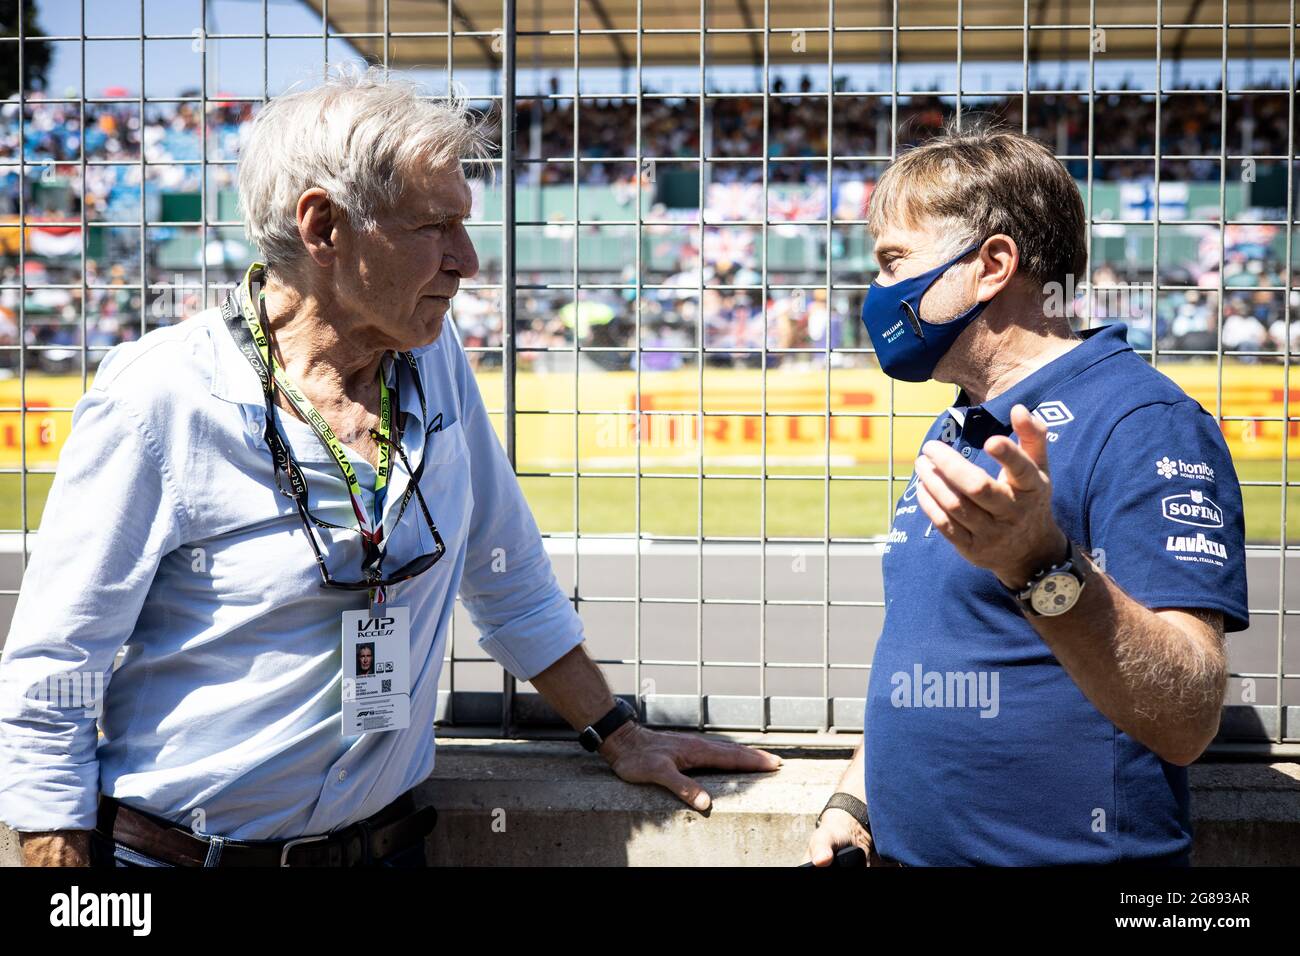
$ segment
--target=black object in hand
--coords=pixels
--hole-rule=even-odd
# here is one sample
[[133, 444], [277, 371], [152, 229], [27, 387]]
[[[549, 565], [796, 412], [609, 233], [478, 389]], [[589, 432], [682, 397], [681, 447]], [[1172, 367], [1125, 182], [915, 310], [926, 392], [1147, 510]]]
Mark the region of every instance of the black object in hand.
[[[855, 845], [851, 845], [837, 849], [830, 866], [835, 867], [867, 867], [867, 857], [865, 852], [862, 848]], [[811, 861], [800, 865], [804, 867], [815, 867]]]

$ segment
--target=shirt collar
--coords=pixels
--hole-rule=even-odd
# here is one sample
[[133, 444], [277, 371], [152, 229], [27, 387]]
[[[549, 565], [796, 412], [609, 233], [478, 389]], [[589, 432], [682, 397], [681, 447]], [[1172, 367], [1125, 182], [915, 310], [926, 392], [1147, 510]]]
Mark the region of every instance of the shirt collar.
[[[250, 406], [264, 413], [266, 403], [259, 377], [233, 339], [221, 314], [221, 308], [217, 307], [206, 311], [214, 328], [212, 334], [215, 342], [211, 391], [216, 396], [233, 403]], [[399, 411], [407, 415], [404, 431], [411, 435], [413, 429], [424, 425], [418, 390], [415, 386], [414, 372], [404, 360], [399, 360], [393, 352], [386, 352], [380, 366], [386, 386], [392, 388], [401, 374]], [[242, 310], [249, 308], [260, 288], [264, 265], [255, 261], [246, 271], [241, 281], [231, 292], [236, 308]], [[419, 349], [413, 356], [419, 366]]]
[[1005, 391], [979, 405], [971, 405], [969, 395], [961, 388], [950, 412], [961, 427], [963, 440], [976, 447], [982, 447], [985, 440], [995, 434], [1011, 435], [1013, 430], [1010, 421], [1012, 408], [1017, 404], [1023, 404], [1032, 411], [1060, 385], [1095, 364], [1123, 351], [1132, 351], [1127, 341], [1127, 324], [1116, 323], [1079, 332], [1083, 342], [1037, 369]]

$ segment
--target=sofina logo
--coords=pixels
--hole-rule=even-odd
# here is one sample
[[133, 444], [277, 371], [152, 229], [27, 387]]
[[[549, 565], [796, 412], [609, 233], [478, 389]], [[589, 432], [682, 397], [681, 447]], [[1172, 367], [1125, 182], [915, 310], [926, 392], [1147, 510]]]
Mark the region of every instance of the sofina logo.
[[1223, 528], [1223, 516], [1221, 510], [1214, 501], [1198, 490], [1193, 490], [1187, 493], [1168, 496], [1162, 499], [1162, 512], [1165, 518], [1179, 523], [1208, 528]]

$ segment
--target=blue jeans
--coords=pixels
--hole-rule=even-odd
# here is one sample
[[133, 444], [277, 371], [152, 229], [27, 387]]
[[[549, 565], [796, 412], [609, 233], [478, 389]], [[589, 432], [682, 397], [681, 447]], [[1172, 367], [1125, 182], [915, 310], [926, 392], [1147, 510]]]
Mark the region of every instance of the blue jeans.
[[[91, 845], [91, 866], [103, 868], [114, 867], [170, 867], [174, 865], [156, 859], [106, 837], [93, 830], [90, 837]], [[395, 868], [423, 868], [428, 866], [424, 850], [424, 840], [398, 850], [373, 862], [372, 866]], [[203, 866], [217, 866], [220, 852], [215, 844], [209, 852], [209, 861]]]

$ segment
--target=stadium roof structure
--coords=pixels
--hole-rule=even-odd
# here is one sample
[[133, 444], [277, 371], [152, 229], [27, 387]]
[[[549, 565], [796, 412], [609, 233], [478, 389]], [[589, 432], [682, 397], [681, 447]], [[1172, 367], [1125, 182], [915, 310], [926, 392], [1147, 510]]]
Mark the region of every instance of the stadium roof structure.
[[[1167, 60], [1217, 59], [1226, 58], [1288, 57], [1290, 0], [1228, 0], [1226, 37], [1222, 25], [1224, 10], [1222, 0], [1163, 0], [1159, 32], [1155, 0], [1094, 0], [1095, 20], [1091, 21], [1088, 0], [968, 0], [962, 5], [960, 54], [963, 60], [1059, 61], [1088, 59], [1095, 25], [1099, 29], [1097, 56], [1152, 60], [1160, 52]], [[640, 0], [641, 62], [646, 66], [686, 66], [700, 64], [701, 11], [706, 32], [704, 58], [708, 66], [780, 64], [826, 63], [830, 0], [765, 0], [742, 0]], [[395, 67], [436, 67], [448, 63], [448, 29], [456, 36], [451, 52], [455, 69], [499, 68], [504, 3], [494, 0], [325, 0], [331, 33], [345, 34], [360, 54], [383, 60], [386, 30], [388, 62]], [[635, 68], [637, 60], [638, 0], [518, 0], [516, 7], [517, 61], [521, 67], [573, 68], [575, 18], [579, 32], [579, 63], [585, 67]], [[958, 58], [958, 3], [954, 0], [897, 0], [898, 24], [893, 23], [894, 0], [834, 0], [834, 58], [838, 63], [890, 63], [896, 34], [899, 62], [952, 62]], [[303, 0], [319, 13], [323, 0]]]

